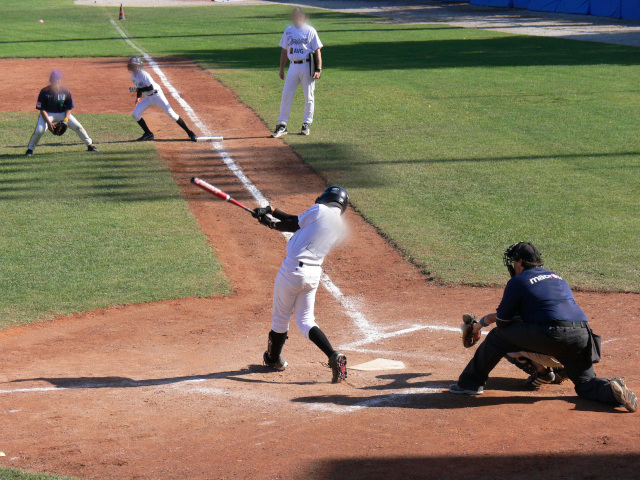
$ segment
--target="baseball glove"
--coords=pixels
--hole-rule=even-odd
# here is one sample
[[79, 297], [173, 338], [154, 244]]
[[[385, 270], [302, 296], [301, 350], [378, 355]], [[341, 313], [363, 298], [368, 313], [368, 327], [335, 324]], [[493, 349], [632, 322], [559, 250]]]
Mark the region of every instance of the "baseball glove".
[[465, 348], [469, 348], [475, 345], [480, 340], [481, 336], [480, 330], [474, 336], [473, 329], [474, 325], [478, 323], [477, 318], [472, 314], [463, 314], [463, 323], [461, 326], [462, 334], [462, 338], [463, 344]]
[[62, 136], [66, 131], [68, 127], [68, 125], [65, 121], [61, 121], [57, 123], [54, 126], [53, 134], [57, 136]]

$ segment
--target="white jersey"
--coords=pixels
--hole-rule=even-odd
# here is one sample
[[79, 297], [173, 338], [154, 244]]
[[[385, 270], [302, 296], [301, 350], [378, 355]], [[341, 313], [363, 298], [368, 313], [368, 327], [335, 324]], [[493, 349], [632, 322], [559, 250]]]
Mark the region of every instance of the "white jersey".
[[162, 91], [161, 87], [156, 83], [154, 81], [151, 75], [142, 69], [132, 74], [131, 79], [134, 84], [137, 88], [144, 88], [150, 86], [154, 87], [151, 91], [147, 91], [143, 92], [145, 96], [149, 96]]
[[287, 244], [287, 258], [296, 262], [302, 262], [307, 265], [321, 265], [324, 259], [334, 245], [344, 238], [346, 230], [342, 219], [341, 208], [322, 204], [315, 204], [298, 217], [299, 230], [297, 230]]
[[290, 61], [298, 61], [307, 59], [311, 53], [323, 46], [319, 38], [316, 30], [308, 24], [303, 24], [299, 29], [292, 25], [286, 28], [281, 39], [280, 44], [282, 48], [287, 50], [287, 56]]

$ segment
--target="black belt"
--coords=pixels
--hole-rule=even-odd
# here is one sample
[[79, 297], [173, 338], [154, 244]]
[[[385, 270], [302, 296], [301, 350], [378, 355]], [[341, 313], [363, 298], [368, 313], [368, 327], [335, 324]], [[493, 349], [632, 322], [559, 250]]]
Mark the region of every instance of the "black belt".
[[539, 325], [552, 326], [562, 327], [569, 328], [588, 328], [588, 322], [576, 322], [556, 320], [548, 320], [550, 321], [535, 322], [541, 324]]
[[304, 60], [300, 60], [292, 61], [292, 63], [296, 64], [300, 64], [304, 63], [309, 62], [309, 59], [308, 58]]
[[306, 264], [301, 261], [299, 263], [299, 267], [308, 266], [312, 266], [319, 267], [320, 265]]

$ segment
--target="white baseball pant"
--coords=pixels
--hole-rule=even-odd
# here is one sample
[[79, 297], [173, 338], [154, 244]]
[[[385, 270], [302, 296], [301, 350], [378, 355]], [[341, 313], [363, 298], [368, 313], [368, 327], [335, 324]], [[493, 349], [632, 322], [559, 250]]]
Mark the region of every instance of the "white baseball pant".
[[277, 333], [288, 333], [292, 311], [298, 329], [308, 340], [310, 331], [316, 325], [314, 311], [316, 293], [319, 285], [322, 269], [318, 266], [301, 266], [293, 260], [286, 258], [277, 275], [274, 286], [272, 328]]
[[[39, 141], [47, 130], [47, 124], [42, 115], [40, 113], [36, 127], [28, 145], [28, 149], [34, 151]], [[74, 116], [70, 114], [68, 118], [69, 123], [68, 125], [71, 130], [75, 131], [78, 136], [84, 144], [88, 146], [92, 144], [92, 140], [87, 133], [81, 124], [76, 120]], [[65, 112], [59, 113], [51, 113], [47, 112], [50, 119], [54, 124], [64, 120], [65, 116]]]
[[150, 96], [145, 96], [136, 106], [132, 114], [133, 118], [138, 122], [142, 117], [143, 112], [148, 108], [153, 105], [157, 106], [163, 110], [169, 117], [176, 121], [181, 117], [174, 111], [162, 91], [160, 91]]
[[292, 103], [298, 85], [302, 85], [302, 88], [305, 100], [305, 106], [303, 123], [312, 124], [314, 113], [314, 99], [315, 81], [309, 73], [309, 62], [299, 64], [290, 63], [286, 77], [283, 90], [279, 117], [277, 123], [287, 125]]

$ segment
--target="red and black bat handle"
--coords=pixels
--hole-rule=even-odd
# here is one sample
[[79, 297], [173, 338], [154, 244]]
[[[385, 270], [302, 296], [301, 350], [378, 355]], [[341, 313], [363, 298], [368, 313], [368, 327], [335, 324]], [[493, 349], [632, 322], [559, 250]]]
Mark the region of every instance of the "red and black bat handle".
[[253, 214], [254, 214], [254, 210], [249, 208], [241, 203], [234, 199], [229, 195], [223, 191], [203, 180], [197, 177], [192, 177], [191, 182], [202, 189], [223, 200], [239, 207]]

